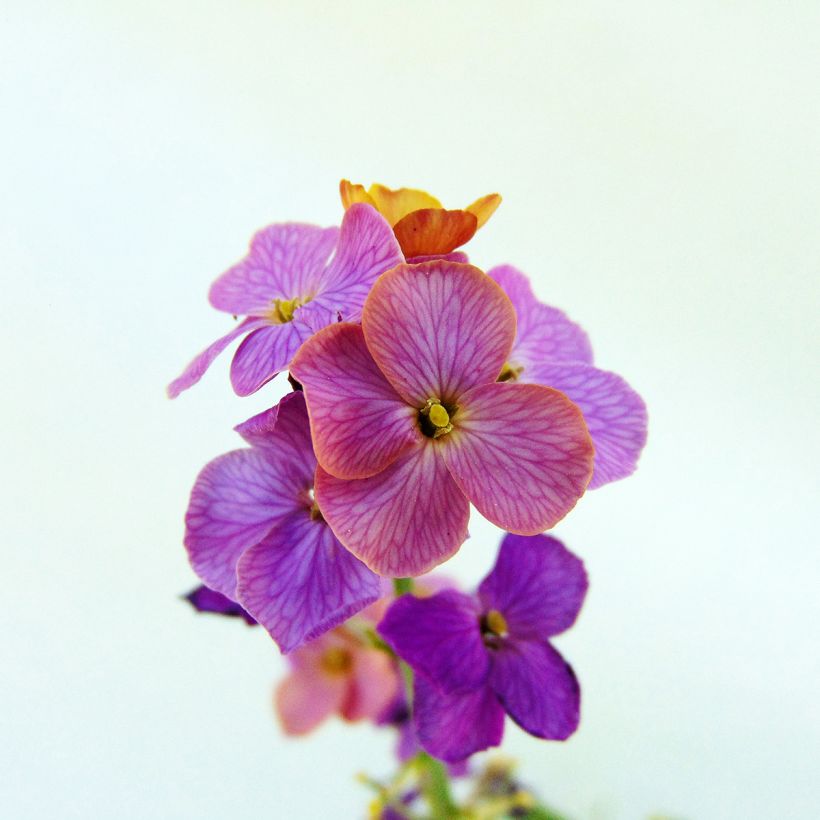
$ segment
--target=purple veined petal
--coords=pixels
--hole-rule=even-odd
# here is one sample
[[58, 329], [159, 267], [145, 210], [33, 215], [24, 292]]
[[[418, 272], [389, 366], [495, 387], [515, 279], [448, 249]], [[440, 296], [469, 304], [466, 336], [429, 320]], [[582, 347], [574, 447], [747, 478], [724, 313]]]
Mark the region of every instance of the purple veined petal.
[[480, 613], [473, 598], [453, 590], [447, 590], [426, 598], [403, 595], [393, 602], [376, 630], [402, 659], [417, 672], [427, 677], [437, 686], [447, 692], [475, 690], [485, 683], [489, 671], [490, 663], [488, 651], [483, 642], [480, 626]]
[[245, 449], [233, 451], [218, 457], [205, 466], [196, 479], [186, 514], [185, 544], [193, 569], [206, 585], [231, 598], [236, 596], [236, 565], [242, 553], [265, 536], [278, 519], [302, 507], [310, 484], [306, 485], [290, 470], [284, 470], [262, 450]]
[[383, 374], [404, 399], [420, 410], [429, 398], [436, 398], [445, 403], [454, 403], [462, 392], [478, 385], [495, 381], [508, 357], [515, 334], [515, 317], [512, 305], [501, 289], [479, 269], [471, 266], [437, 261], [414, 266], [400, 265], [379, 278], [368, 298], [363, 314], [363, 327], [368, 348]]
[[421, 445], [414, 447], [385, 470], [369, 478], [349, 481], [335, 478], [318, 466], [315, 484], [316, 497], [322, 513], [341, 542], [376, 573], [391, 577], [417, 576], [427, 572], [454, 554], [466, 538], [470, 505], [449, 474], [432, 439], [426, 439]]
[[288, 366], [302, 343], [310, 334], [309, 329], [296, 320], [281, 324], [269, 324], [254, 331], [241, 343], [232, 360], [230, 375], [233, 388], [238, 396], [247, 396], [253, 394]]
[[572, 668], [547, 641], [507, 641], [503, 647], [494, 652], [490, 683], [507, 712], [520, 727], [536, 737], [555, 740], [565, 740], [577, 729], [580, 718], [580, 688]]
[[514, 639], [544, 639], [562, 632], [574, 623], [582, 605], [588, 586], [587, 575], [582, 561], [568, 550], [555, 538], [543, 535], [527, 536], [509, 534], [503, 539], [494, 568], [479, 586], [479, 595], [484, 611], [496, 610], [502, 614], [506, 622], [509, 634]]
[[341, 623], [377, 599], [380, 593], [379, 578], [341, 546], [325, 522], [313, 519], [308, 509], [302, 509], [278, 520], [266, 537], [243, 553], [237, 565], [237, 596], [239, 601], [271, 635], [284, 654]]
[[580, 326], [571, 320], [559, 309], [545, 305], [538, 301], [533, 292], [529, 280], [522, 272], [510, 265], [502, 265], [488, 271], [487, 275], [497, 282], [513, 303], [517, 318], [517, 328], [516, 339], [510, 357], [510, 363], [527, 369], [531, 364], [547, 361], [580, 361], [592, 364], [593, 358], [592, 349], [588, 336]]
[[278, 685], [275, 696], [276, 707], [284, 732], [289, 735], [296, 736], [307, 734], [340, 708], [344, 700], [348, 686], [347, 676], [330, 676], [310, 668], [296, 668]]
[[247, 624], [253, 626], [257, 623], [247, 611], [237, 603], [222, 594], [203, 585], [199, 585], [183, 598], [188, 601], [197, 612], [218, 614], [230, 617], [242, 617]]
[[438, 759], [451, 763], [461, 761], [475, 753], [500, 744], [503, 737], [504, 723], [504, 711], [491, 687], [485, 684], [471, 693], [445, 693], [424, 677], [416, 676], [414, 684], [414, 721], [419, 742], [426, 751]]
[[244, 259], [220, 276], [211, 286], [209, 300], [213, 307], [237, 315], [263, 315], [270, 310], [273, 299], [287, 300], [307, 297], [313, 293], [326, 263], [338, 239], [339, 229], [335, 227], [326, 228], [300, 223], [285, 223], [271, 225], [257, 232], [251, 242], [249, 253]]
[[361, 327], [350, 323], [340, 323], [326, 328], [315, 335], [303, 346], [293, 363], [290, 371], [303, 386], [308, 408], [315, 451], [319, 462], [326, 471], [339, 478], [359, 479], [374, 475], [393, 463], [399, 456], [424, 438], [417, 422], [417, 411], [402, 400], [378, 369], [367, 348]]
[[338, 315], [343, 321], [358, 321], [366, 298], [379, 275], [404, 261], [398, 242], [389, 224], [372, 206], [362, 203], [355, 203], [347, 210], [343, 220], [338, 244], [333, 258], [318, 280], [313, 301], [332, 315]]
[[442, 255], [426, 255], [414, 257], [406, 260], [408, 264], [419, 264], [430, 261], [442, 261], [460, 263], [465, 264], [469, 263], [469, 258], [467, 254], [461, 251], [455, 251], [450, 253]]
[[582, 411], [595, 448], [594, 470], [589, 488], [594, 489], [613, 481], [629, 476], [635, 471], [639, 457], [647, 438], [647, 410], [642, 398], [617, 374], [580, 363], [545, 363], [524, 370], [521, 376], [522, 380], [546, 385], [565, 393]]
[[172, 399], [198, 382], [218, 355], [232, 342], [239, 337], [266, 324], [265, 320], [251, 317], [245, 320], [239, 324], [229, 333], [217, 340], [194, 358], [181, 375], [167, 386], [167, 395]]
[[579, 409], [560, 392], [537, 385], [514, 383], [495, 383], [474, 388], [460, 398], [458, 409], [452, 419], [454, 429], [441, 439], [443, 456], [451, 473], [466, 496], [487, 519], [503, 529], [520, 534], [533, 535], [553, 526], [571, 510], [586, 488], [592, 471], [593, 446]]

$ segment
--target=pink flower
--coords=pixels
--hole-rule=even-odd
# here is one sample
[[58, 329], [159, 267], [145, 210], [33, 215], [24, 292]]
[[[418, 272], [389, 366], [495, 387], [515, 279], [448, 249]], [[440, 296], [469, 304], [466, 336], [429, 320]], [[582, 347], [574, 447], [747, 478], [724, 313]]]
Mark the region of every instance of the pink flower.
[[466, 537], [470, 501], [488, 520], [513, 533], [532, 535], [549, 528], [566, 515], [586, 489], [592, 471], [593, 447], [581, 412], [564, 394], [542, 385], [496, 382], [510, 353], [517, 331], [512, 303], [495, 282], [474, 266], [439, 260], [416, 265], [401, 264], [379, 277], [364, 305], [362, 324], [340, 323], [326, 328], [304, 343], [290, 370], [304, 387], [318, 466], [315, 487], [321, 512], [341, 543], [373, 570], [386, 576], [421, 575], [454, 554]]
[[340, 626], [297, 649], [288, 656], [293, 671], [278, 685], [275, 695], [275, 705], [284, 730], [289, 735], [306, 734], [332, 714], [337, 714], [349, 722], [367, 719], [376, 720], [397, 696], [401, 683], [394, 659], [385, 651], [369, 646], [347, 626]]

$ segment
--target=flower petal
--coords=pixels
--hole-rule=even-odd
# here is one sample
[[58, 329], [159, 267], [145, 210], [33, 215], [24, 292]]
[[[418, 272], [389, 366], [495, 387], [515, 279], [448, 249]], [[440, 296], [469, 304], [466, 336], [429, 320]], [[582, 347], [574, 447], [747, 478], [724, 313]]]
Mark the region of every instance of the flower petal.
[[510, 641], [494, 653], [490, 682], [507, 712], [521, 728], [533, 735], [544, 739], [565, 740], [576, 730], [580, 720], [580, 688], [572, 668], [547, 641]]
[[433, 756], [447, 762], [458, 762], [475, 753], [500, 744], [503, 736], [504, 722], [504, 711], [491, 687], [487, 684], [472, 692], [446, 694], [429, 681], [418, 676], [414, 683], [414, 721], [419, 742]]
[[402, 659], [412, 667], [414, 671], [427, 677], [442, 690], [449, 692], [473, 690], [483, 685], [488, 675], [490, 663], [488, 653], [481, 636], [479, 610], [473, 598], [453, 590], [446, 590], [430, 597], [418, 598], [408, 594], [401, 596], [393, 602], [376, 630]]
[[292, 365], [291, 372], [302, 384], [308, 407], [315, 451], [319, 461], [325, 470], [340, 478], [365, 478], [383, 470], [410, 447], [424, 438], [417, 423], [417, 411], [404, 402], [382, 375], [367, 348], [361, 326], [340, 322], [325, 328], [304, 344]]
[[340, 711], [343, 717], [350, 721], [369, 719], [376, 721], [390, 703], [397, 695], [402, 682], [394, 659], [379, 649], [360, 649], [354, 653], [354, 658], [347, 695]]
[[480, 585], [479, 596], [485, 612], [492, 609], [499, 611], [506, 621], [510, 636], [515, 639], [543, 639], [561, 633], [573, 624], [579, 612], [587, 590], [588, 582], [583, 562], [556, 539], [546, 535], [524, 536], [507, 534], [502, 542], [494, 568]]
[[465, 264], [469, 263], [469, 258], [466, 253], [459, 251], [455, 251], [451, 253], [440, 255], [423, 255], [410, 258], [406, 260], [408, 264], [419, 264], [430, 261], [443, 261], [461, 263]]
[[353, 184], [348, 180], [344, 179], [340, 181], [340, 195], [343, 206], [346, 210], [355, 203], [362, 202], [370, 205], [375, 208], [376, 204], [372, 198], [367, 192], [363, 185], [359, 184]]
[[369, 478], [349, 481], [336, 478], [319, 467], [316, 474], [316, 497], [322, 513], [341, 542], [376, 573], [392, 577], [416, 576], [425, 573], [454, 554], [466, 538], [470, 505], [449, 474], [432, 439], [426, 439], [421, 445], [414, 447], [385, 470]]
[[493, 193], [480, 198], [467, 207], [466, 210], [476, 216], [477, 220], [477, 229], [482, 227], [492, 215], [501, 203], [502, 198], [498, 193]]
[[368, 299], [363, 313], [363, 327], [369, 350], [384, 375], [404, 398], [418, 408], [423, 407], [428, 398], [434, 397], [446, 403], [455, 403], [460, 393], [476, 385], [494, 381], [508, 357], [515, 334], [515, 317], [511, 303], [498, 286], [477, 268], [467, 265], [436, 261], [417, 265], [400, 265], [379, 278]]
[[409, 213], [392, 226], [405, 257], [447, 254], [469, 241], [476, 232], [478, 223], [476, 215], [465, 210], [446, 210], [439, 208], [425, 208]]
[[398, 242], [386, 220], [369, 204], [352, 204], [346, 212], [343, 220], [338, 244], [333, 258], [318, 280], [313, 300], [305, 305], [303, 320], [317, 331], [315, 316], [325, 315], [325, 321], [358, 321], [366, 298], [373, 284], [380, 274], [404, 261]]
[[186, 523], [185, 543], [193, 569], [206, 585], [234, 599], [236, 594], [236, 564], [243, 552], [264, 537], [279, 518], [300, 507], [298, 496], [300, 489], [292, 472], [283, 470], [262, 451], [251, 449], [231, 451], [211, 461], [200, 473], [194, 485], [185, 519]]
[[443, 439], [443, 455], [449, 469], [464, 493], [484, 516], [499, 527], [518, 534], [533, 535], [553, 526], [570, 511], [586, 488], [592, 471], [593, 447], [579, 409], [561, 393], [541, 386], [515, 383], [495, 383], [474, 388], [460, 397], [458, 410], [453, 418], [454, 430]]
[[302, 298], [313, 293], [317, 281], [338, 239], [339, 229], [335, 227], [326, 228], [300, 223], [273, 224], [257, 232], [251, 242], [249, 253], [243, 260], [220, 276], [211, 286], [209, 300], [213, 307], [233, 314], [263, 316], [270, 311], [272, 300]]
[[220, 593], [202, 585], [193, 590], [184, 597], [193, 607], [198, 612], [219, 614], [229, 617], [242, 617], [248, 625], [256, 625], [256, 621], [237, 603]]
[[374, 182], [367, 191], [378, 210], [387, 220], [392, 227], [409, 213], [423, 209], [442, 209], [440, 201], [425, 191], [409, 188], [392, 189]]
[[339, 710], [345, 697], [348, 684], [347, 677], [325, 675], [308, 668], [302, 669], [296, 668], [278, 686], [275, 695], [276, 708], [285, 733], [293, 736], [307, 734], [333, 713]]
[[340, 545], [325, 521], [312, 519], [309, 509], [301, 509], [279, 520], [266, 537], [243, 553], [237, 565], [237, 596], [240, 603], [266, 628], [283, 653], [287, 653], [344, 621], [377, 599], [380, 593], [380, 579]]
[[639, 457], [647, 438], [647, 410], [642, 398], [619, 375], [581, 363], [545, 363], [526, 369], [522, 374], [521, 379], [546, 385], [565, 393], [582, 411], [595, 448], [594, 471], [588, 488], [593, 489], [630, 475], [635, 471]]
[[269, 324], [254, 331], [241, 343], [234, 356], [230, 372], [232, 387], [238, 396], [247, 396], [252, 394], [286, 368], [304, 340], [310, 336], [310, 330], [300, 322], [296, 320], [282, 324]]
[[172, 400], [198, 382], [218, 355], [233, 341], [240, 336], [253, 330], [262, 327], [267, 323], [263, 319], [249, 318], [240, 323], [227, 334], [214, 342], [194, 358], [181, 375], [168, 385], [167, 394]]
[[542, 304], [536, 299], [528, 279], [522, 272], [508, 264], [490, 269], [486, 274], [497, 282], [513, 303], [517, 318], [517, 335], [510, 357], [511, 364], [524, 367], [525, 373], [532, 364], [549, 361], [579, 361], [592, 363], [592, 349], [586, 333], [581, 327], [572, 321], [561, 310]]

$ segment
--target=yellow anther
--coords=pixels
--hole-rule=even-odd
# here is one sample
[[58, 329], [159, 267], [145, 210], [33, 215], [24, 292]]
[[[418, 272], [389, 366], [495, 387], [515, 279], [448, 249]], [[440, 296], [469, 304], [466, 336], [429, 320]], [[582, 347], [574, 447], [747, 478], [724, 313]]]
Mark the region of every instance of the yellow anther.
[[333, 647], [325, 652], [321, 659], [321, 666], [324, 671], [330, 674], [339, 675], [346, 673], [352, 668], [352, 657], [348, 650], [338, 647]]
[[497, 610], [492, 609], [485, 614], [484, 618], [484, 622], [488, 630], [499, 637], [503, 637], [507, 635], [508, 631], [508, 625], [502, 613]]
[[274, 323], [281, 324], [289, 323], [293, 320], [296, 309], [310, 301], [310, 298], [301, 298], [297, 297], [289, 300], [276, 299], [272, 300], [273, 308], [269, 311], [268, 316]]
[[515, 381], [523, 370], [523, 367], [513, 365], [509, 363], [505, 363], [500, 374], [496, 380], [500, 382], [511, 381]]
[[429, 420], [436, 428], [444, 428], [449, 424], [450, 420], [447, 410], [440, 404], [436, 403], [431, 406], [429, 412]]

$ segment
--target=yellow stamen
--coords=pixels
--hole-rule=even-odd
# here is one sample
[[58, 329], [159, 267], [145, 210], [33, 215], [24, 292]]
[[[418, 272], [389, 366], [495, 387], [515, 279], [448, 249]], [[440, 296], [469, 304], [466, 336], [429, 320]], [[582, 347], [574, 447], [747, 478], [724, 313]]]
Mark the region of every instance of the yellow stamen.
[[485, 614], [484, 621], [487, 629], [495, 635], [502, 637], [506, 636], [508, 632], [508, 625], [502, 613], [497, 610], [492, 609]]
[[324, 671], [332, 675], [341, 675], [346, 673], [352, 668], [352, 657], [348, 650], [338, 647], [334, 647], [327, 650], [321, 658], [321, 666]]
[[523, 370], [523, 367], [517, 367], [509, 363], [505, 363], [500, 374], [497, 379], [498, 382], [515, 381]]
[[436, 428], [444, 428], [449, 424], [450, 420], [447, 410], [440, 404], [436, 403], [431, 406], [428, 415], [430, 421]]
[[297, 297], [289, 300], [276, 299], [272, 300], [273, 307], [268, 314], [268, 318], [276, 324], [283, 324], [291, 322], [293, 320], [296, 309], [310, 301], [310, 297], [304, 298]]

